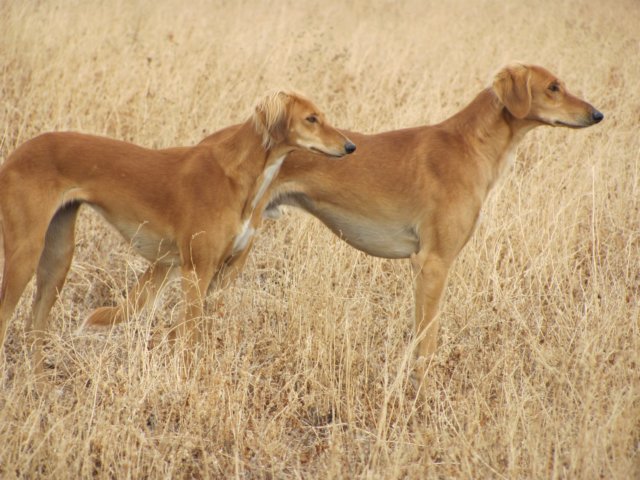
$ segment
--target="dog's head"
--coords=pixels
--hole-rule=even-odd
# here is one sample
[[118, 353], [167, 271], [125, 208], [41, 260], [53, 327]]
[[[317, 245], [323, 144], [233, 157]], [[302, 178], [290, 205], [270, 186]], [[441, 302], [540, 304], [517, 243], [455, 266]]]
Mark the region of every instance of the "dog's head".
[[574, 128], [583, 128], [599, 123], [605, 116], [587, 102], [569, 93], [562, 81], [545, 69], [539, 66], [520, 64], [511, 64], [498, 71], [494, 78], [492, 88], [499, 100], [515, 119], [525, 119], [553, 126], [564, 126]]
[[264, 148], [271, 149], [280, 146], [305, 149], [334, 157], [341, 157], [354, 151], [356, 147], [348, 138], [328, 123], [323, 113], [308, 99], [297, 93], [279, 91], [266, 97], [256, 105], [253, 117], [253, 122], [257, 132], [262, 136]]

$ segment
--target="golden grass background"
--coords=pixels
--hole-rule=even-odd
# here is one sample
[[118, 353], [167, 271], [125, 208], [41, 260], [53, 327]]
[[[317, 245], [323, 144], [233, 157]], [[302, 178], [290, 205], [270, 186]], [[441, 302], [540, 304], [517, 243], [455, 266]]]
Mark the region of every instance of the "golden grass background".
[[77, 250], [67, 284], [53, 310], [46, 355], [53, 377], [50, 390], [38, 396], [35, 391], [23, 329], [33, 289], [29, 288], [12, 323], [0, 365], [0, 478], [638, 478], [640, 474], [640, 41], [640, 4], [636, 1], [351, 1], [10, 1], [0, 2], [0, 151], [2, 160], [20, 143], [46, 130], [72, 130], [106, 135], [151, 147], [190, 145], [219, 128], [246, 120], [256, 99], [273, 87], [293, 87], [311, 96], [338, 127], [370, 132], [437, 122], [458, 111], [487, 84], [493, 71], [511, 59], [545, 65], [606, 114], [604, 123], [586, 130], [540, 128], [528, 135], [519, 150], [516, 165], [485, 205], [482, 224], [455, 264], [443, 304], [440, 343], [426, 400], [417, 399], [411, 386], [412, 296], [408, 262], [374, 259], [347, 246], [311, 217], [291, 209], [283, 219], [265, 224], [244, 273], [232, 288], [218, 294], [224, 311], [209, 311], [213, 333], [200, 376], [185, 381], [162, 349], [147, 351], [146, 342], [154, 326], [169, 322], [179, 311], [178, 296], [170, 292], [162, 306], [106, 334], [75, 334], [78, 324], [91, 309], [121, 299], [144, 264], [104, 221], [87, 207], [77, 224]]

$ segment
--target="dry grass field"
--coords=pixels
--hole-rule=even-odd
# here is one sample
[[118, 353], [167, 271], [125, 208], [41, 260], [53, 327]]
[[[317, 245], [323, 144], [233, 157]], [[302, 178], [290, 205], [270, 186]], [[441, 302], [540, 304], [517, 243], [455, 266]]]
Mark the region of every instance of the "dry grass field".
[[75, 332], [90, 310], [122, 299], [145, 264], [103, 219], [86, 207], [77, 224], [77, 250], [67, 283], [53, 310], [46, 352], [51, 388], [36, 392], [23, 330], [34, 288], [30, 285], [11, 324], [0, 362], [0, 478], [519, 478], [640, 479], [640, 4], [637, 0], [597, 0], [516, 2], [503, 0], [313, 1], [69, 1], [1, 0], [0, 11], [0, 161], [24, 141], [44, 131], [69, 130], [105, 135], [151, 147], [190, 145], [223, 126], [246, 120], [256, 99], [275, 87], [292, 87], [311, 96], [337, 127], [372, 132], [438, 122], [459, 110], [487, 85], [494, 70], [513, 59], [545, 65], [606, 115], [603, 123], [585, 130], [539, 128], [525, 137], [513, 169], [491, 195], [478, 230], [454, 265], [442, 307], [440, 346], [430, 371], [427, 398], [418, 397], [410, 381], [413, 303], [409, 262], [371, 258], [351, 248], [311, 217], [290, 208], [282, 219], [265, 223], [243, 274], [231, 288], [214, 294], [225, 306], [208, 317], [212, 330], [200, 374], [185, 380], [166, 349], [147, 350], [147, 340], [156, 327], [167, 324], [180, 313], [179, 295], [170, 290], [162, 305], [106, 333]]

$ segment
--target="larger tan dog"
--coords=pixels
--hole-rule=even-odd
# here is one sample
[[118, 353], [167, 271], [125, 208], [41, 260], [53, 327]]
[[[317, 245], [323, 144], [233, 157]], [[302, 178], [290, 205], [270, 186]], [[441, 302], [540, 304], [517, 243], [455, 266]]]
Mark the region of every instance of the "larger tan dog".
[[[302, 148], [337, 157], [353, 152], [356, 148], [344, 135], [329, 125], [317, 107], [300, 95], [280, 92], [258, 103], [251, 118], [217, 141], [193, 147], [152, 150], [110, 139], [74, 133], [48, 133], [26, 142], [10, 156], [0, 170], [0, 220], [4, 237], [5, 262], [0, 299], [0, 348], [3, 343], [8, 323], [26, 285], [36, 270], [37, 284], [33, 316], [26, 328], [33, 335], [36, 372], [42, 369], [42, 341], [50, 308], [63, 284], [70, 265], [74, 248], [74, 226], [79, 206], [86, 203], [101, 213], [152, 265], [139, 281], [130, 297], [141, 306], [157, 294], [158, 287], [172, 270], [180, 268], [186, 304], [185, 314], [175, 332], [192, 344], [199, 336], [193, 322], [203, 314], [202, 297], [227, 260], [240, 254], [247, 246], [254, 231], [256, 207], [277, 173], [286, 155], [295, 149]], [[87, 320], [87, 325], [108, 325], [122, 321], [127, 305], [97, 309]]]
[[[473, 233], [482, 205], [492, 187], [514, 159], [516, 147], [528, 131], [542, 125], [582, 128], [601, 122], [603, 115], [588, 103], [570, 94], [561, 80], [543, 68], [515, 63], [502, 69], [495, 76], [492, 85], [484, 90], [463, 110], [439, 124], [369, 135], [344, 132], [358, 144], [358, 152], [347, 162], [317, 162], [304, 152], [297, 152], [288, 158], [270, 192], [269, 209], [273, 212], [280, 204], [297, 206], [316, 216], [335, 233], [351, 245], [371, 255], [393, 259], [410, 258], [415, 278], [415, 328], [419, 341], [416, 355], [428, 359], [437, 348], [438, 306], [452, 262]], [[420, 361], [416, 374], [421, 377], [423, 373]]]

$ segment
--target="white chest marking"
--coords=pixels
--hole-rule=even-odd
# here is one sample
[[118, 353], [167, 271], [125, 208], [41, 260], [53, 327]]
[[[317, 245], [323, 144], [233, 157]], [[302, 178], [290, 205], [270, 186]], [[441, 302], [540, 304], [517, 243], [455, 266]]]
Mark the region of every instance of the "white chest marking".
[[281, 157], [277, 158], [275, 162], [264, 170], [262, 174], [262, 181], [251, 202], [251, 211], [248, 217], [245, 219], [239, 232], [235, 237], [232, 249], [232, 255], [234, 255], [245, 249], [255, 233], [255, 229], [251, 225], [254, 210], [266, 192], [272, 182], [277, 175], [285, 158], [285, 154]]
[[240, 231], [235, 238], [234, 243], [232, 249], [232, 255], [234, 255], [246, 248], [249, 242], [255, 233], [255, 229], [251, 225], [251, 216], [244, 221]]
[[515, 135], [511, 142], [507, 147], [502, 157], [499, 168], [496, 180], [499, 180], [504, 174], [508, 170], [512, 170], [516, 159], [517, 148], [523, 137], [526, 131], [522, 131]]
[[279, 172], [280, 169], [285, 158], [285, 155], [281, 156], [282, 157], [277, 158], [275, 162], [264, 170], [262, 177], [262, 182], [252, 201], [251, 206], [253, 211], [262, 198], [270, 185]]
[[498, 173], [498, 181], [504, 176], [505, 172], [512, 170], [515, 163], [516, 153], [516, 146], [511, 146], [503, 155], [502, 161]]

